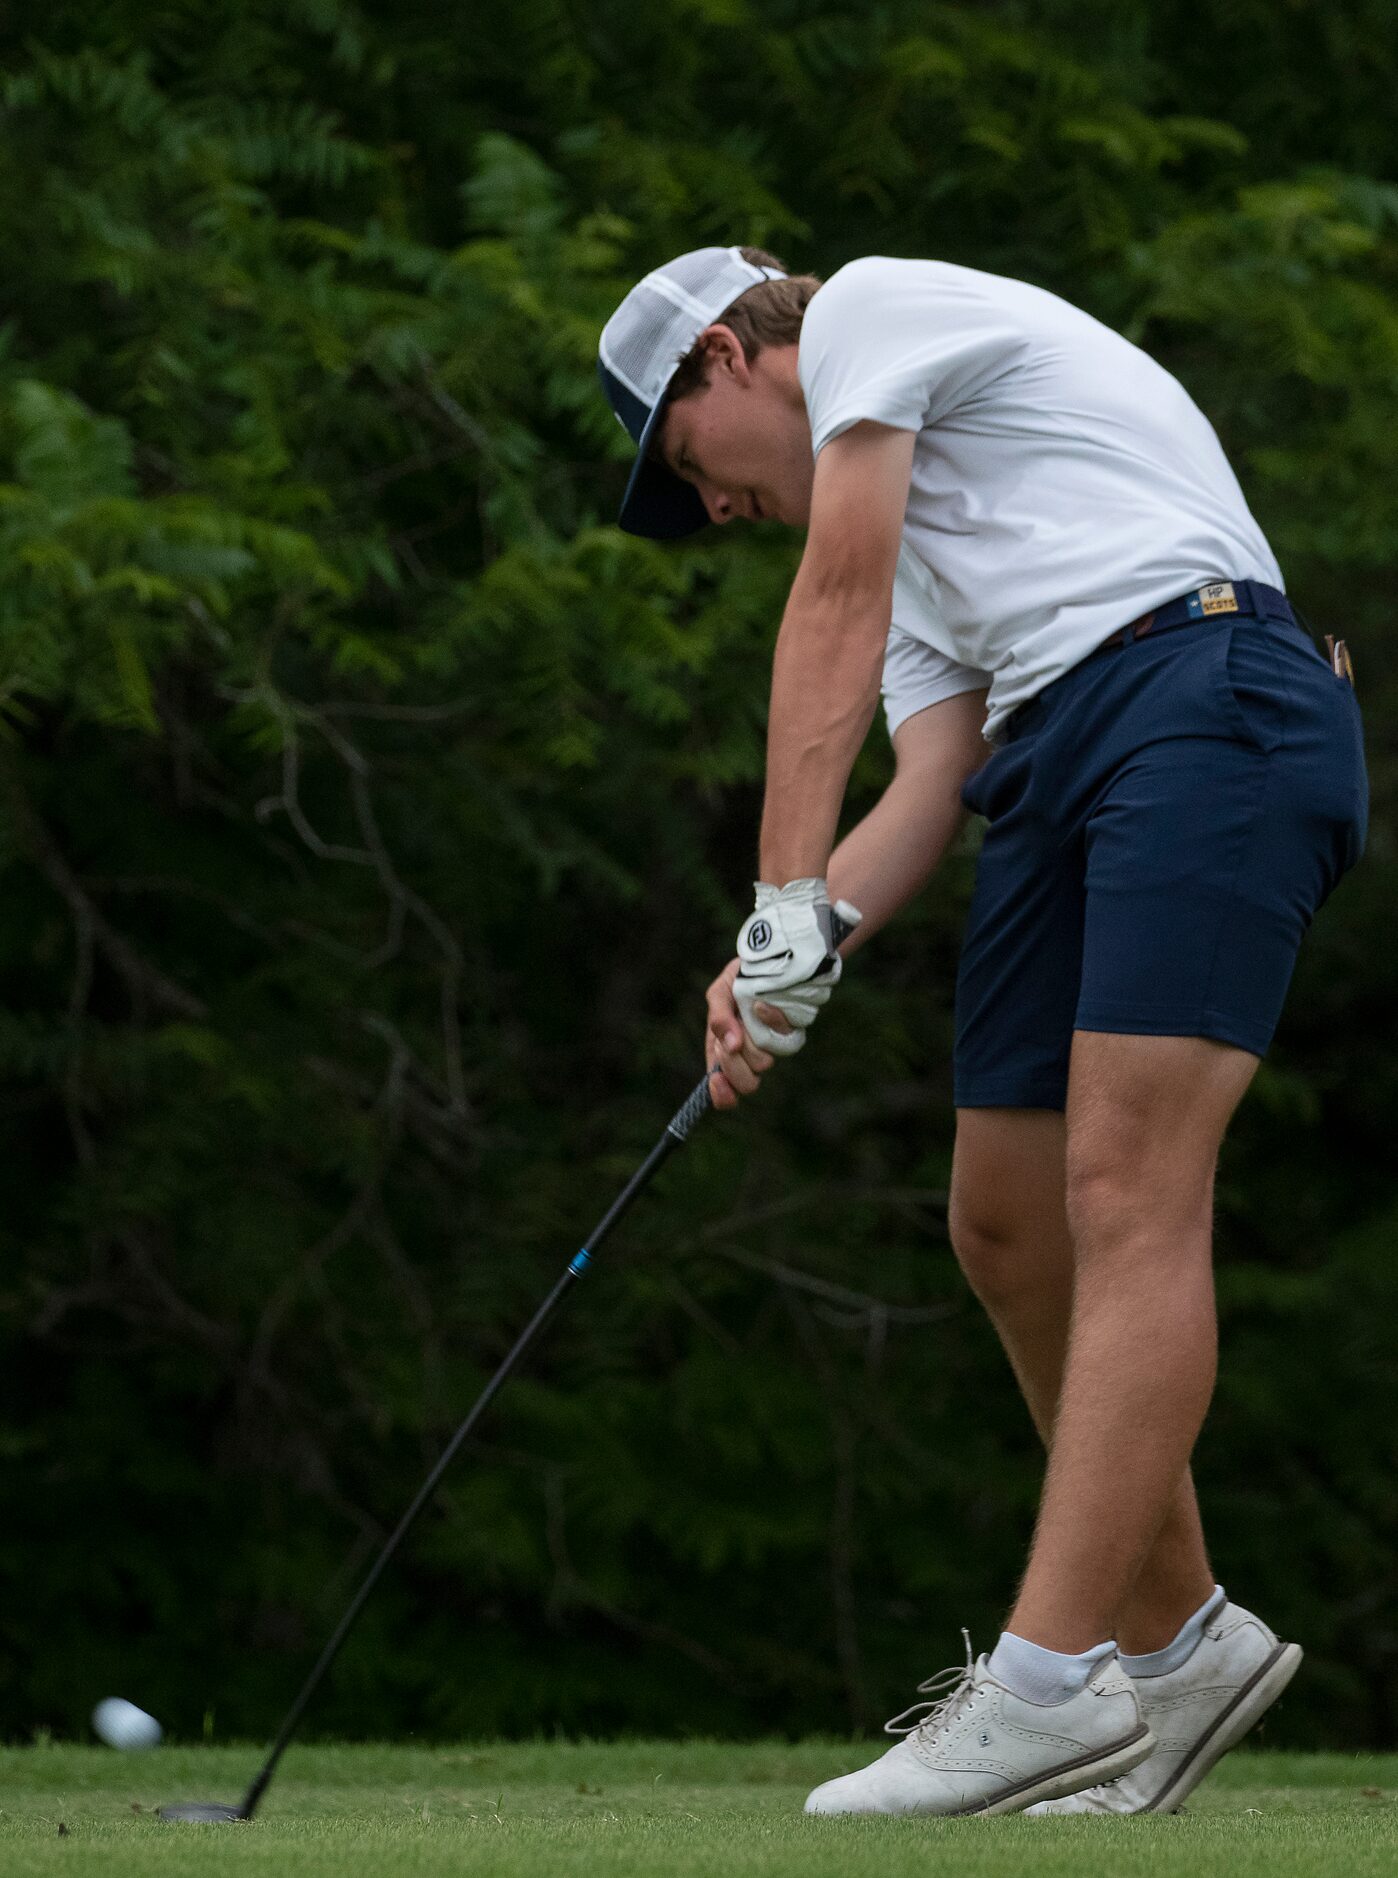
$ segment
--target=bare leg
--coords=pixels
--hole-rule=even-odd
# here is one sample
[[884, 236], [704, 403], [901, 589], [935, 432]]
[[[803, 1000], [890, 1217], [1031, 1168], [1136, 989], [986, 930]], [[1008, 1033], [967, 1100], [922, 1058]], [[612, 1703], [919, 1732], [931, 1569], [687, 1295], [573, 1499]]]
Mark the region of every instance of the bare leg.
[[1044, 1491], [1029, 1567], [1007, 1628], [1050, 1649], [1078, 1653], [1111, 1635], [1175, 1500], [1212, 1391], [1216, 1365], [1216, 1326], [1212, 1274], [1212, 1198], [1215, 1161], [1224, 1130], [1256, 1067], [1255, 1057], [1203, 1039], [1075, 1034], [1066, 1123], [1066, 1206], [1074, 1266], [1074, 1300], [1068, 1350]]
[[[1045, 1446], [1050, 1442], [1066, 1353], [1073, 1287], [1073, 1255], [1065, 1208], [1065, 1118], [1047, 1109], [969, 1109], [959, 1114], [950, 1211], [952, 1241], [968, 1280], [996, 1328]], [[1139, 1654], [1163, 1647], [1214, 1587], [1192, 1482], [1184, 1471], [1147, 1559], [1110, 1632], [1126, 1652]]]

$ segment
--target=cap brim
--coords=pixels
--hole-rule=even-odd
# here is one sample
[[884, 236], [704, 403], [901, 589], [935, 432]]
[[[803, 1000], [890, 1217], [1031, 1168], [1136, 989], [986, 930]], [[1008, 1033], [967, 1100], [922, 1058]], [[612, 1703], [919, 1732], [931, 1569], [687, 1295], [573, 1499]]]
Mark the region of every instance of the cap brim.
[[621, 506], [619, 524], [624, 531], [647, 539], [668, 540], [683, 538], [703, 528], [710, 518], [695, 488], [676, 475], [664, 463], [649, 457], [649, 448], [667, 407], [667, 399], [662, 395], [649, 416], [637, 444], [638, 453]]

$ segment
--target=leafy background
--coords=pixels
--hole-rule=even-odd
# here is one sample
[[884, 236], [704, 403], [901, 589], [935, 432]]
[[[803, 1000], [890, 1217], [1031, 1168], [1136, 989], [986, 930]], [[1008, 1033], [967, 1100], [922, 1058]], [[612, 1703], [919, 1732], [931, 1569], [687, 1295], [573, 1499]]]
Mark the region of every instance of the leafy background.
[[[0, 1732], [80, 1731], [93, 1698], [119, 1688], [187, 1736], [264, 1735], [407, 1492], [552, 1276], [697, 1074], [701, 988], [722, 959], [751, 874], [769, 649], [797, 548], [770, 528], [662, 549], [612, 527], [628, 447], [594, 389], [594, 337], [621, 292], [659, 258], [706, 241], [755, 240], [823, 273], [859, 253], [933, 254], [1038, 280], [1128, 332], [1180, 374], [1215, 420], [1305, 609], [1356, 648], [1376, 801], [1369, 859], [1316, 925], [1277, 1047], [1227, 1147], [1219, 1205], [1224, 1374], [1198, 1463], [1221, 1578], [1309, 1650], [1307, 1677], [1270, 1732], [1294, 1744], [1392, 1746], [1398, 1737], [1394, 1384], [1394, 779], [1398, 332], [1397, 58], [1386, 4], [985, 4], [513, 3], [496, 9], [315, 0], [59, 0], [0, 33], [0, 235], [8, 263], [0, 367], [0, 1444]], [[969, 849], [854, 971], [812, 1049], [740, 1116], [708, 1124], [577, 1296], [376, 1598], [314, 1721], [327, 1734], [866, 1729], [1004, 1609], [1031, 1522], [1041, 1459], [995, 1342], [945, 1244], [951, 992]], [[887, 773], [877, 737], [857, 772], [856, 808]]]

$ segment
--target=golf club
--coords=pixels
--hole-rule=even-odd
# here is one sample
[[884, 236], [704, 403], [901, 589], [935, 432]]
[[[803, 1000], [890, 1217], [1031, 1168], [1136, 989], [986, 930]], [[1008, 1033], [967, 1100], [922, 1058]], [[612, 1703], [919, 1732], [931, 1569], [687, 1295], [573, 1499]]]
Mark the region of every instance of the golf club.
[[594, 1252], [661, 1165], [684, 1143], [694, 1125], [710, 1107], [709, 1080], [706, 1075], [667, 1123], [665, 1131], [566, 1266], [554, 1286], [519, 1335], [455, 1433], [372, 1564], [289, 1709], [266, 1758], [246, 1793], [234, 1806], [218, 1800], [189, 1800], [158, 1808], [156, 1818], [188, 1825], [213, 1825], [229, 1819], [251, 1819], [308, 1707], [393, 1555], [406, 1538], [464, 1442], [499, 1391], [506, 1378], [550, 1318], [563, 1295], [589, 1267]]

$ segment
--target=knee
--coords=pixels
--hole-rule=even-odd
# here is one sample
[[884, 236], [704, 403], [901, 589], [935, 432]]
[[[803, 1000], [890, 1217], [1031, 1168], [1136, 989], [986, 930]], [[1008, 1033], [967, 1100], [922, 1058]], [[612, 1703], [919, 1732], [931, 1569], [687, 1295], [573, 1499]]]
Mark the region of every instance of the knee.
[[1177, 1243], [1201, 1231], [1208, 1237], [1212, 1208], [1212, 1179], [1191, 1180], [1187, 1169], [1160, 1164], [1147, 1144], [1127, 1140], [1069, 1143], [1066, 1167], [1065, 1201], [1067, 1218], [1077, 1263], [1096, 1249], [1119, 1247], [1169, 1234]]
[[1109, 1149], [1077, 1147], [1070, 1142], [1066, 1170], [1065, 1199], [1066, 1213], [1075, 1248], [1119, 1236], [1134, 1221], [1138, 1200], [1124, 1156]]
[[1052, 1248], [1036, 1237], [1028, 1223], [1010, 1211], [990, 1203], [969, 1201], [953, 1196], [948, 1218], [949, 1235], [955, 1256], [973, 1293], [994, 1319], [1042, 1309], [1046, 1297], [1056, 1294], [1066, 1280], [1052, 1254]]

